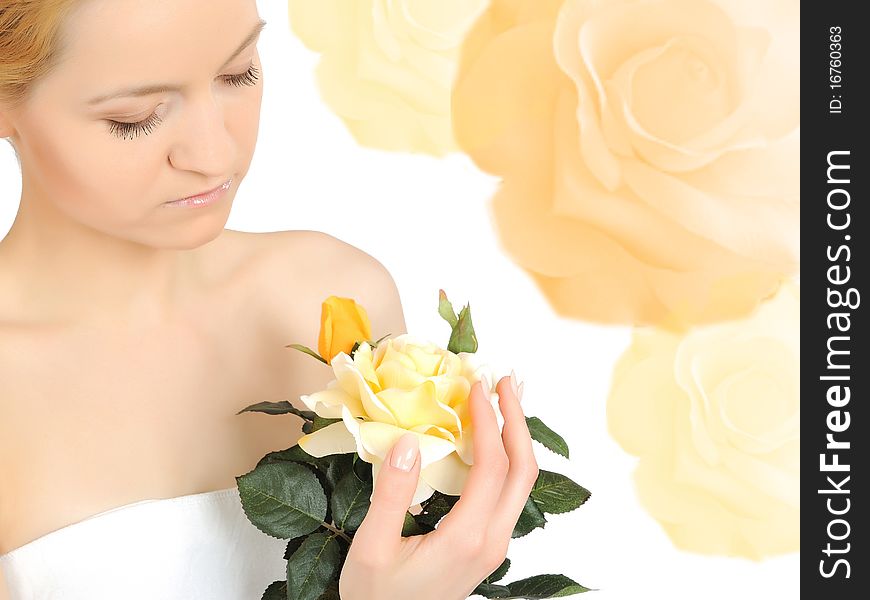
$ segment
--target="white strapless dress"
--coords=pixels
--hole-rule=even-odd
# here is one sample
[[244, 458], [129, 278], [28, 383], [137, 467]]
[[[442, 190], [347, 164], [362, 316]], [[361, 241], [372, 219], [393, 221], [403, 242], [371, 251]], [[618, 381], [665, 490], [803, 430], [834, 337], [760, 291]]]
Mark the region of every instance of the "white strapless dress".
[[165, 499], [149, 499], [110, 509], [44, 535], [0, 557], [0, 563], [12, 600], [132, 600], [258, 600], [273, 581], [286, 579], [286, 561], [283, 556], [288, 541], [268, 536], [250, 523], [242, 508], [237, 487]]

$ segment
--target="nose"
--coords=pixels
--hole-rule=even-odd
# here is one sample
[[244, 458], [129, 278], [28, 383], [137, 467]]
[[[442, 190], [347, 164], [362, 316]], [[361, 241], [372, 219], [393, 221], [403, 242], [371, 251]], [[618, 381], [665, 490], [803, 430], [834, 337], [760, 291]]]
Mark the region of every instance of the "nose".
[[171, 148], [169, 160], [176, 169], [199, 172], [214, 180], [230, 174], [235, 156], [236, 146], [231, 131], [227, 130], [223, 106], [219, 98], [210, 93], [206, 93], [201, 97], [193, 99], [185, 113], [176, 139]]

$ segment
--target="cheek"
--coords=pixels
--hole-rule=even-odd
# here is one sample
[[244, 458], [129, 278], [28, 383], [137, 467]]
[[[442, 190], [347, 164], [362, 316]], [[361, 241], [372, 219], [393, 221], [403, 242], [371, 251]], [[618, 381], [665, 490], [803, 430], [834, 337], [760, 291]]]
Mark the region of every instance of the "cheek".
[[39, 194], [63, 213], [78, 219], [92, 221], [123, 220], [136, 217], [137, 204], [134, 199], [148, 188], [149, 179], [153, 181], [154, 171], [147, 166], [154, 163], [153, 157], [146, 157], [132, 145], [125, 149], [121, 140], [115, 142], [103, 127], [103, 123], [92, 121], [55, 119], [50, 121], [41, 120], [32, 124], [26, 133], [31, 159], [27, 166], [40, 190]]
[[232, 111], [232, 130], [239, 146], [240, 154], [249, 162], [252, 157], [258, 136], [262, 98], [262, 81], [254, 92]]

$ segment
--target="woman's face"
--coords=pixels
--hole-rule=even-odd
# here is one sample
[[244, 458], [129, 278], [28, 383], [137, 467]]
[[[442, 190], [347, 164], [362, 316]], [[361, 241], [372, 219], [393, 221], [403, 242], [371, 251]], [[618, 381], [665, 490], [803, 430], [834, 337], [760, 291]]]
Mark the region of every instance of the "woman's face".
[[[63, 25], [68, 41], [57, 69], [37, 84], [29, 101], [11, 117], [12, 137], [21, 159], [23, 180], [22, 202], [34, 202], [41, 215], [54, 215], [101, 232], [154, 247], [183, 249], [199, 246], [222, 232], [236, 191], [251, 162], [258, 133], [263, 77], [255, 40], [261, 24], [254, 0], [83, 0]], [[213, 189], [231, 178], [232, 183], [220, 202], [210, 206], [180, 207], [164, 203]], [[125, 90], [158, 86], [174, 88], [100, 99]]]

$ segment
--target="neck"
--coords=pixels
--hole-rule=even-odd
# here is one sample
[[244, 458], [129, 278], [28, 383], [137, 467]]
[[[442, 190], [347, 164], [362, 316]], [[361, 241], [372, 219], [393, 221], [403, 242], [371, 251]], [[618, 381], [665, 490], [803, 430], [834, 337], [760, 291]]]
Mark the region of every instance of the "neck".
[[0, 320], [10, 316], [15, 320], [69, 324], [149, 325], [167, 322], [174, 317], [190, 296], [191, 278], [197, 254], [196, 250], [156, 248], [90, 228], [22, 198], [20, 209], [8, 234], [0, 244]]

